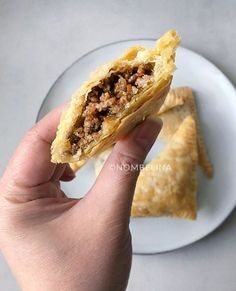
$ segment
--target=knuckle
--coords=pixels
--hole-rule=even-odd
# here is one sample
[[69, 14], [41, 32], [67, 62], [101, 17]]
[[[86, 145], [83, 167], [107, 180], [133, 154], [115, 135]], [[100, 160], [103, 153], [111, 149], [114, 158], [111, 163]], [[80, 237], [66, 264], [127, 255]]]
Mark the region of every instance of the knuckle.
[[117, 170], [120, 170], [124, 172], [124, 173], [137, 172], [139, 171], [139, 167], [142, 162], [142, 160], [140, 157], [130, 153], [126, 153], [118, 152], [116, 155], [115, 165], [112, 166]]
[[117, 155], [117, 159], [119, 164], [136, 165], [140, 163], [140, 161], [139, 157], [134, 156], [133, 154], [127, 153], [123, 153], [119, 152]]

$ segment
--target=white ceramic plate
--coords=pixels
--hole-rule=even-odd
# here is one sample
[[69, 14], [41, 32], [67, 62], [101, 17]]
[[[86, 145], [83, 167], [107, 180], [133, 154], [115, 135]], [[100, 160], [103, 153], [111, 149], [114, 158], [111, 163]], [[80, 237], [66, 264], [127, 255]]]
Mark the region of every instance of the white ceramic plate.
[[[133, 240], [133, 253], [158, 253], [173, 250], [190, 244], [202, 238], [211, 232], [223, 222], [233, 209], [236, 203], [236, 129], [236, 91], [224, 74], [205, 58], [187, 49], [180, 47], [177, 52], [176, 62], [178, 68], [174, 75], [172, 87], [181, 86], [189, 86], [193, 88], [196, 98], [201, 125], [207, 147], [215, 168], [214, 178], [208, 181], [199, 170], [198, 205], [199, 203], [198, 217], [195, 222], [169, 218], [132, 218], [130, 224]], [[154, 46], [154, 40], [140, 40], [122, 41], [106, 45], [89, 52], [69, 67], [56, 81], [50, 90], [41, 107], [38, 116], [38, 120], [52, 109], [70, 98], [71, 94], [88, 78], [89, 73], [101, 64], [119, 56], [124, 49], [133, 44], [141, 44], [147, 46]], [[89, 161], [78, 173], [76, 178], [72, 183], [63, 183], [63, 188], [68, 195], [73, 197], [83, 196], [95, 180], [93, 162]], [[158, 140], [153, 147], [147, 159], [153, 158], [159, 151], [162, 146]]]

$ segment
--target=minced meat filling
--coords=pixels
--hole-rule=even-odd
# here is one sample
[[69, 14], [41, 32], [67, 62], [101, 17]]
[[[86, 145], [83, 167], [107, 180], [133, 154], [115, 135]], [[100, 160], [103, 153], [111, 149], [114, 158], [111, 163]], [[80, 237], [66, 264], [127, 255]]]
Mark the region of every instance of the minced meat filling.
[[88, 93], [84, 111], [80, 123], [70, 136], [71, 150], [72, 155], [76, 154], [78, 148], [83, 148], [93, 140], [97, 138], [105, 117], [114, 115], [129, 102], [132, 98], [136, 94], [150, 83], [151, 76], [154, 64], [149, 63], [147, 64], [142, 64], [136, 67], [123, 70], [125, 71], [112, 72], [110, 76], [102, 81]]

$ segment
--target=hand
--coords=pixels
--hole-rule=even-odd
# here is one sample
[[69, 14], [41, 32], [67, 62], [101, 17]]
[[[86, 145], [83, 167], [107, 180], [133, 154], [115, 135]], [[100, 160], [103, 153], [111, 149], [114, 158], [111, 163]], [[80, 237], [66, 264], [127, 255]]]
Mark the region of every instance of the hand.
[[129, 219], [131, 206], [135, 185], [138, 175], [138, 171], [125, 171], [121, 169], [120, 165], [126, 164], [130, 165], [142, 163], [151, 147], [161, 127], [161, 123], [151, 120], [147, 120], [137, 127], [128, 136], [117, 142], [94, 185], [83, 199], [72, 199], [67, 197], [60, 187], [60, 181], [71, 181], [75, 175], [67, 164], [54, 164], [50, 162], [50, 147], [55, 135], [62, 107], [50, 113], [39, 122], [26, 134], [9, 163], [3, 176], [0, 181], [0, 248], [23, 290], [38, 291], [56, 290], [67, 291], [79, 290], [86, 291], [106, 291], [125, 290], [128, 280], [131, 263], [132, 248], [129, 227]]

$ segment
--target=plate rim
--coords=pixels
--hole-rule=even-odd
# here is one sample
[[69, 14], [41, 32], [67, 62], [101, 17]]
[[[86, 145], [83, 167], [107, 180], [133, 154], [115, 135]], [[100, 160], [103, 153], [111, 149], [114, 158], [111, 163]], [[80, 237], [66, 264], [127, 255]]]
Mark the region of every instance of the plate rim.
[[[101, 45], [83, 54], [63, 70], [54, 81], [48, 90], [40, 105], [36, 118], [37, 123], [40, 119], [40, 114], [46, 102], [46, 101], [57, 84], [70, 69], [80, 61], [85, 58], [89, 55], [106, 47], [122, 43], [135, 41], [151, 41], [155, 42], [157, 40], [154, 38], [130, 38], [128, 39], [118, 40]], [[214, 233], [227, 219], [231, 215], [234, 210], [236, 206], [236, 199], [233, 205], [230, 207], [228, 212], [227, 212], [216, 226], [206, 233], [198, 236], [198, 237], [186, 243], [178, 245], [176, 247], [158, 251], [146, 251], [148, 252], [140, 251], [132, 251], [134, 255], [149, 255], [169, 253], [193, 244], [199, 241], [205, 237], [209, 235]], [[209, 65], [216, 72], [220, 74], [220, 76], [230, 90], [236, 95], [236, 89], [234, 85], [224, 72], [213, 63], [205, 57], [197, 52], [191, 49], [187, 48], [183, 46], [179, 46], [180, 49], [196, 56], [201, 59]]]

